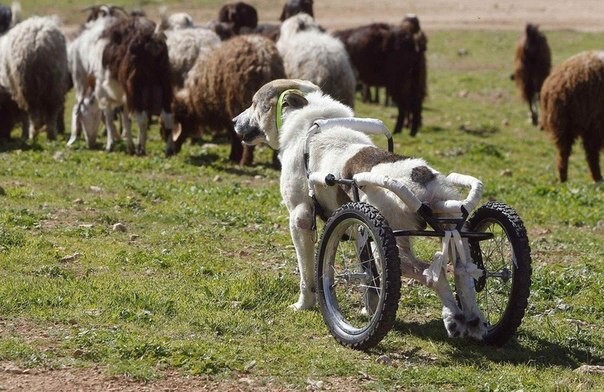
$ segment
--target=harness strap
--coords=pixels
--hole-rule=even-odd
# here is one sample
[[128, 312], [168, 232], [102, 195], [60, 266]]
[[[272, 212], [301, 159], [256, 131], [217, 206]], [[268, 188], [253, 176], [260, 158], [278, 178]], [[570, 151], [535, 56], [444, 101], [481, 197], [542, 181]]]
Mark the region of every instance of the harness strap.
[[286, 95], [287, 94], [291, 92], [297, 92], [301, 94], [301, 91], [298, 89], [287, 89], [281, 93], [278, 99], [276, 109], [276, 126], [277, 130], [281, 129], [282, 125], [283, 107], [284, 100]]

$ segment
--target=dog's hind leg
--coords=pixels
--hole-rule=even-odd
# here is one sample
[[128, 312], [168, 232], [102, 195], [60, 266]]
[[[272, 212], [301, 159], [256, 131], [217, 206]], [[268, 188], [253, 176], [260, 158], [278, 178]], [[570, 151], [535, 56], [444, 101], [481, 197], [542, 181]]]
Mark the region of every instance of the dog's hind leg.
[[[473, 270], [477, 270], [475, 264], [468, 260], [461, 260], [461, 258], [455, 261], [454, 273], [456, 290], [458, 297], [466, 319], [467, 330], [467, 334], [471, 337], [477, 340], [482, 340], [487, 332], [487, 323], [485, 318], [478, 306], [474, 283], [474, 278], [472, 275]], [[470, 254], [467, 241], [464, 241], [465, 252], [466, 256]]]
[[290, 306], [295, 310], [308, 309], [314, 307], [316, 303], [314, 269], [314, 240], [315, 232], [313, 228], [313, 216], [312, 207], [307, 204], [300, 204], [290, 211], [290, 230], [296, 253], [300, 278], [300, 295], [298, 301]]
[[457, 304], [455, 297], [446, 277], [445, 265], [438, 280], [428, 282], [427, 277], [422, 273], [431, 265], [416, 258], [412, 252], [409, 238], [403, 237], [398, 237], [397, 243], [401, 260], [401, 267], [402, 275], [406, 277], [412, 278], [425, 285], [434, 289], [442, 304], [442, 318], [449, 337], [462, 337], [466, 335], [466, 317]]

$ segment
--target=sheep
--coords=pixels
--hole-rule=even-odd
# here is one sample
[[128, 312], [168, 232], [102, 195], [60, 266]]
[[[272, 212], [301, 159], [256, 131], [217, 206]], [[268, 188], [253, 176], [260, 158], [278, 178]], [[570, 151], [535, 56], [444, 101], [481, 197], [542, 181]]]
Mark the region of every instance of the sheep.
[[221, 44], [221, 39], [216, 33], [208, 29], [202, 28], [187, 29], [171, 30], [165, 31], [166, 39], [166, 43], [168, 47], [171, 70], [171, 75], [172, 85], [178, 89], [182, 88], [188, 73], [194, 65], [198, 58], [207, 56]]
[[160, 10], [160, 21], [159, 30], [163, 31], [170, 30], [186, 29], [195, 27], [194, 23], [193, 18], [190, 14], [184, 12], [180, 12], [174, 13], [168, 16], [166, 13], [167, 9], [163, 6]]
[[279, 19], [282, 22], [291, 17], [300, 13], [305, 13], [309, 15], [314, 18], [313, 4], [313, 0], [287, 0], [283, 8], [281, 15]]
[[71, 120], [71, 136], [66, 145], [71, 146], [76, 140], [81, 129], [83, 129], [88, 148], [93, 148], [96, 142], [97, 131], [101, 120], [100, 108], [94, 95], [96, 86], [95, 67], [100, 68], [103, 51], [108, 41], [101, 40], [101, 36], [107, 28], [121, 18], [125, 18], [125, 14], [115, 12], [112, 7], [101, 6], [92, 8], [86, 23], [82, 28], [81, 32], [68, 46], [68, 58], [69, 70], [75, 93], [75, 97]]
[[586, 51], [578, 54], [568, 59], [556, 67], [543, 83], [540, 96], [541, 116], [541, 125], [551, 136], [558, 150], [557, 168], [560, 181], [565, 183], [568, 178], [568, 162], [574, 142], [577, 138], [581, 138], [586, 153], [586, 157], [593, 181], [597, 183], [602, 183], [602, 176], [599, 161], [599, 155], [604, 146], [604, 51]]
[[257, 10], [252, 6], [244, 2], [238, 2], [234, 3], [230, 3], [223, 5], [219, 11], [218, 18], [218, 22], [230, 24], [234, 35], [238, 35], [245, 31], [252, 31], [258, 26], [258, 17]]
[[356, 82], [353, 69], [343, 43], [329, 34], [322, 32], [319, 26], [309, 14], [299, 13], [284, 21], [281, 26], [280, 38], [277, 42], [277, 47], [283, 59], [287, 76], [290, 78], [307, 80], [319, 86], [324, 92], [353, 109]]
[[516, 44], [515, 59], [514, 63], [515, 67], [514, 73], [510, 76], [515, 82], [518, 90], [523, 100], [528, 103], [531, 114], [532, 124], [538, 126], [538, 113], [539, 93], [544, 81], [551, 71], [551, 52], [545, 35], [539, 31], [538, 26], [528, 23], [525, 28], [525, 32], [518, 40]]
[[181, 12], [169, 15], [166, 15], [165, 10], [161, 10], [161, 20], [158, 29], [166, 35], [166, 42], [168, 49], [171, 71], [171, 78], [172, 84], [175, 89], [181, 89], [188, 73], [200, 56], [206, 57], [213, 50], [220, 45], [221, 39], [215, 32], [207, 28], [199, 27], [195, 27], [192, 17], [189, 14]]
[[[119, 20], [108, 27], [102, 34], [100, 38], [107, 41], [102, 53], [100, 65], [98, 59], [94, 64], [94, 95], [105, 117], [106, 125], [108, 129], [106, 150], [111, 151], [113, 144], [113, 138], [116, 133], [112, 120], [114, 110], [124, 104], [125, 110], [122, 117], [128, 152], [140, 155], [146, 154], [146, 145], [149, 116], [159, 113], [161, 117], [161, 131], [163, 137], [172, 132], [172, 115], [170, 110], [173, 94], [170, 82], [170, 69], [167, 45], [163, 34], [155, 34], [155, 23], [143, 17], [130, 17]], [[138, 123], [139, 135], [136, 150], [133, 142], [131, 132], [130, 114], [134, 115]]]
[[250, 105], [254, 92], [270, 80], [286, 77], [283, 62], [274, 43], [266, 37], [250, 34], [231, 38], [216, 49], [206, 58], [200, 58], [189, 73], [184, 89], [176, 93], [173, 105], [175, 124], [174, 133], [166, 148], [166, 155], [178, 154], [185, 139], [195, 133], [196, 129], [207, 128], [214, 130], [227, 129], [231, 138], [231, 146], [230, 159], [244, 165], [252, 165], [254, 151], [243, 148], [240, 140], [234, 132], [231, 119], [245, 108]]
[[46, 17], [32, 17], [19, 23], [0, 38], [0, 85], [5, 88], [21, 110], [27, 112], [29, 121], [29, 139], [33, 140], [42, 129], [46, 129], [48, 140], [56, 140], [57, 123], [64, 104], [69, 79], [68, 75], [66, 41], [54, 18]]
[[422, 105], [426, 95], [427, 70], [425, 52], [427, 48], [427, 37], [420, 28], [418, 16], [412, 15], [407, 15], [400, 25], [392, 25], [381, 23], [375, 23], [355, 28], [335, 31], [331, 34], [343, 41], [359, 80], [370, 86], [385, 86], [388, 93], [397, 106], [398, 112], [397, 120], [394, 129], [394, 133], [399, 133], [406, 124], [410, 128], [410, 135], [415, 137], [422, 123]]

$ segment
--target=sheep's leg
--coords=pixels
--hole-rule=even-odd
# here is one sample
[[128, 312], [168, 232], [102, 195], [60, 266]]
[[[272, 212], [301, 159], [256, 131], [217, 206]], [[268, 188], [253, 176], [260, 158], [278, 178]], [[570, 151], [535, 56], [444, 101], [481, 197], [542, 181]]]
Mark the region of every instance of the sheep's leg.
[[247, 166], [251, 166], [253, 163], [253, 161], [255, 146], [248, 145], [244, 145], [243, 147], [243, 151], [240, 163], [240, 165]]
[[395, 125], [394, 132], [395, 134], [398, 133], [402, 132], [403, 127], [406, 114], [406, 110], [405, 109], [401, 103], [397, 102], [397, 107], [398, 111], [397, 120]]
[[136, 118], [139, 130], [139, 134], [137, 144], [136, 155], [146, 155], [146, 149], [147, 133], [149, 125], [149, 117], [145, 111], [136, 113]]
[[115, 136], [115, 126], [112, 120], [113, 113], [113, 109], [104, 109], [103, 112], [106, 128], [107, 128], [106, 151], [109, 152], [111, 151], [115, 142], [114, 138]]
[[22, 131], [21, 136], [24, 140], [28, 138], [28, 136], [30, 125], [30, 121], [29, 116], [25, 115], [24, 115], [22, 119], [21, 130]]
[[40, 118], [36, 116], [32, 117], [33, 116], [29, 116], [29, 140], [34, 141], [37, 137], [39, 132], [42, 127], [42, 122]]
[[172, 112], [162, 110], [160, 115], [161, 125], [160, 129], [163, 141], [167, 141], [172, 138], [172, 134], [174, 127], [174, 118]]
[[56, 140], [57, 136], [57, 128], [58, 118], [60, 107], [58, 110], [51, 113], [50, 115], [46, 116], [46, 131], [48, 140]]
[[583, 144], [586, 154], [586, 158], [589, 166], [593, 181], [597, 183], [602, 182], [603, 178], [602, 177], [599, 160], [599, 152], [602, 148], [602, 143], [592, 139], [587, 140], [583, 137]]
[[362, 102], [366, 103], [367, 102], [371, 102], [371, 93], [370, 88], [367, 84], [363, 83], [361, 83], [361, 92]]
[[62, 134], [66, 133], [65, 132], [65, 123], [64, 119], [65, 111], [65, 104], [62, 104], [58, 112], [58, 117], [56, 123], [56, 127], [57, 133]]
[[539, 97], [536, 93], [531, 99], [529, 103], [529, 108], [531, 111], [531, 118], [532, 124], [536, 126], [539, 122]]
[[415, 136], [420, 128], [422, 124], [422, 103], [417, 100], [413, 104], [412, 112], [410, 114], [411, 118], [410, 125], [410, 135]]
[[234, 162], [242, 163], [243, 153], [244, 148], [241, 142], [241, 140], [232, 127], [229, 130], [231, 141], [231, 145], [230, 160]]
[[78, 120], [78, 115], [80, 103], [77, 99], [76, 102], [73, 107], [72, 109], [71, 124], [71, 135], [67, 143], [67, 146], [70, 146], [76, 141], [80, 131], [80, 126], [79, 128], [80, 123]]
[[572, 145], [565, 145], [562, 143], [557, 143], [558, 151], [558, 160], [557, 165], [559, 176], [560, 182], [566, 182], [568, 177], [568, 165], [569, 159], [572, 149]]
[[446, 278], [446, 272], [443, 267], [440, 278], [436, 281], [428, 282], [422, 272], [431, 266], [430, 265], [416, 258], [411, 251], [410, 243], [410, 239], [406, 237], [398, 237], [397, 242], [401, 259], [401, 272], [403, 276], [413, 279], [429, 287], [433, 288], [442, 303], [442, 317], [445, 328], [449, 337], [460, 337], [465, 336], [466, 332], [465, 317], [458, 305], [452, 290]]
[[126, 141], [127, 147], [127, 151], [130, 155], [135, 153], [135, 148], [133, 140], [131, 126], [132, 128], [131, 120], [128, 113], [121, 110], [120, 115], [122, 127], [122, 132]]
[[312, 219], [313, 221], [312, 207], [306, 204], [299, 204], [290, 213], [290, 218], [289, 222], [291, 237], [293, 241], [296, 252], [300, 277], [300, 293], [298, 301], [290, 306], [292, 309], [297, 310], [308, 309], [314, 307], [316, 303], [314, 268], [314, 232], [312, 228]]

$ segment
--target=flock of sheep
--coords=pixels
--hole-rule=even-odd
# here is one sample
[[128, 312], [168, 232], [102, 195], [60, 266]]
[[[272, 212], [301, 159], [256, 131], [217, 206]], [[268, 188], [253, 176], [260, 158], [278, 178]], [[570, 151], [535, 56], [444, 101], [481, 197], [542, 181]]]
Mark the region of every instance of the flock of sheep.
[[568, 178], [568, 163], [574, 141], [580, 138], [582, 142], [593, 181], [600, 184], [603, 180], [599, 162], [600, 151], [604, 149], [604, 51], [589, 51], [576, 54], [551, 70], [551, 53], [546, 37], [535, 25], [527, 24], [524, 34], [520, 37], [517, 43], [515, 59], [515, 71], [512, 76], [524, 100], [528, 102], [534, 125], [538, 125], [538, 101], [541, 109], [541, 127], [550, 133], [558, 151], [557, 169], [560, 181], [565, 182]]
[[[230, 159], [249, 166], [253, 161], [253, 148], [242, 145], [234, 131], [231, 119], [250, 105], [253, 94], [264, 84], [274, 79], [291, 78], [310, 80], [331, 96], [352, 107], [357, 85], [384, 87], [398, 109], [395, 133], [407, 127], [414, 136], [422, 125], [422, 105], [427, 92], [426, 37], [416, 16], [408, 15], [398, 24], [375, 23], [355, 28], [328, 32], [314, 20], [313, 0], [286, 0], [279, 24], [260, 24], [255, 8], [243, 2], [225, 4], [219, 11], [217, 20], [198, 26], [187, 13], [163, 14], [158, 24], [139, 12], [126, 12], [123, 8], [103, 5], [88, 8], [88, 18], [75, 34], [64, 33], [55, 17], [33, 17], [20, 21], [20, 8], [17, 2], [10, 8], [0, 5], [0, 140], [9, 139], [13, 128], [21, 124], [23, 136], [32, 139], [44, 129], [51, 140], [64, 130], [63, 119], [66, 93], [73, 87], [76, 99], [71, 111], [71, 133], [68, 146], [83, 136], [89, 148], [94, 146], [101, 127], [106, 131], [106, 151], [113, 150], [116, 140], [123, 138], [130, 153], [145, 154], [148, 127], [151, 120], [158, 117], [166, 155], [178, 154], [187, 138], [199, 137], [202, 131], [229, 132], [232, 141]], [[538, 124], [537, 108], [540, 99], [542, 128], [551, 133], [559, 151], [558, 166], [560, 180], [566, 182], [569, 156], [575, 139], [582, 138], [593, 180], [602, 181], [598, 155], [604, 146], [604, 52], [587, 52], [569, 59], [551, 72], [551, 54], [546, 39], [536, 26], [529, 25], [518, 43], [514, 78], [530, 108], [534, 125]], [[131, 129], [132, 118], [136, 121], [139, 133], [135, 144]]]

